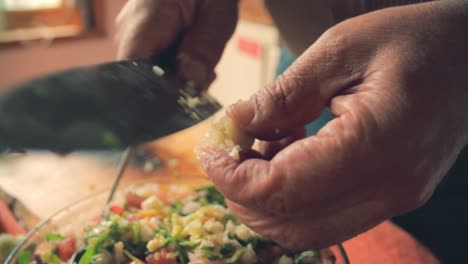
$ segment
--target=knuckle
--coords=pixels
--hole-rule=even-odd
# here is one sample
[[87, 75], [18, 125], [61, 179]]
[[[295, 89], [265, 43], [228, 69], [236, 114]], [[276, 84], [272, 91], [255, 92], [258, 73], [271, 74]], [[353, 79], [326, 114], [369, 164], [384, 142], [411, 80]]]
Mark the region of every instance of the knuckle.
[[301, 94], [301, 93], [306, 85], [305, 81], [303, 77], [293, 72], [292, 69], [288, 71], [288, 74], [281, 75], [275, 82], [275, 83], [268, 87], [264, 91], [265, 95], [272, 104], [273, 107], [279, 111], [284, 115], [288, 115], [293, 114], [293, 108], [297, 98], [297, 94]]

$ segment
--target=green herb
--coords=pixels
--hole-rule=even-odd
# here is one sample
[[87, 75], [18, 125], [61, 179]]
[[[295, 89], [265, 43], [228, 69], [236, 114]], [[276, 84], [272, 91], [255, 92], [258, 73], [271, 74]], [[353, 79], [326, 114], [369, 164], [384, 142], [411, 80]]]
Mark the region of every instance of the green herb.
[[220, 252], [223, 256], [224, 254], [224, 256], [229, 255], [235, 252], [236, 250], [235, 246], [231, 243], [226, 243], [221, 247]]
[[246, 248], [240, 248], [235, 252], [233, 256], [232, 256], [228, 259], [227, 259], [225, 263], [228, 264], [230, 264], [237, 263], [242, 256], [246, 251]]
[[204, 245], [200, 247], [201, 250], [206, 251], [214, 251], [215, 249], [215, 247], [213, 246]]
[[120, 138], [115, 134], [113, 132], [107, 131], [102, 134], [102, 143], [106, 146], [110, 147], [111, 148], [120, 148], [122, 145]]
[[119, 240], [121, 230], [120, 229], [117, 220], [111, 220], [112, 222], [110, 226], [108, 228], [108, 235], [111, 237], [115, 240]]
[[217, 188], [211, 185], [212, 186], [207, 186], [199, 188], [196, 190], [198, 194], [205, 192], [206, 194], [205, 198], [208, 204], [217, 204], [221, 205], [225, 207], [227, 206], [225, 200], [224, 196], [219, 192]]
[[23, 238], [22, 236], [16, 236], [8, 234], [4, 233], [0, 234], [0, 259], [5, 258], [6, 258], [15, 247], [18, 243], [20, 243]]
[[171, 208], [177, 213], [183, 215], [182, 212], [184, 205], [184, 203], [182, 201], [178, 200], [174, 202], [175, 203], [171, 205]]
[[96, 251], [96, 250], [94, 247], [92, 248], [87, 249], [80, 259], [78, 263], [79, 264], [90, 264], [94, 255], [95, 255]]
[[109, 239], [109, 235], [108, 234], [104, 234], [99, 236], [98, 236], [93, 239], [95, 240], [92, 240], [93, 244], [92, 247], [96, 248], [97, 249], [101, 248]]
[[141, 225], [137, 222], [136, 222], [132, 224], [133, 242], [135, 244], [139, 244], [137, 243], [141, 242]]
[[28, 251], [24, 251], [20, 253], [19, 252], [18, 259], [18, 264], [30, 264], [32, 260], [32, 253]]
[[177, 263], [185, 264], [189, 262], [188, 253], [189, 249], [184, 248], [183, 244], [182, 246], [180, 240], [173, 238], [172, 239], [172, 240], [175, 246], [175, 250], [180, 254], [177, 257], [178, 262]]
[[58, 240], [62, 240], [66, 238], [62, 235], [54, 233], [50, 233], [45, 235], [44, 239], [49, 242]]
[[50, 263], [60, 263], [61, 261], [59, 257], [54, 253], [50, 252], [52, 253], [47, 253], [42, 256], [43, 260]]
[[212, 253], [210, 254], [209, 254], [205, 256], [208, 260], [213, 261], [220, 260], [222, 257], [218, 255]]
[[233, 222], [234, 224], [239, 225], [241, 222], [231, 213], [227, 213], [221, 220], [225, 225], [229, 220]]
[[178, 243], [180, 244], [180, 245], [184, 247], [192, 248], [197, 246], [202, 242], [200, 241], [196, 241], [184, 240]]

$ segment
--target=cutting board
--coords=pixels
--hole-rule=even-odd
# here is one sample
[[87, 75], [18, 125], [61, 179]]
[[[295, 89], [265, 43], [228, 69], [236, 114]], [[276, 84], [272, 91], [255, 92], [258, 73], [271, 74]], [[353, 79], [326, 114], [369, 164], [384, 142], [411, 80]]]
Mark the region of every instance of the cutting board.
[[[0, 161], [0, 188], [10, 195], [17, 198], [31, 213], [39, 218], [43, 218], [73, 202], [93, 193], [110, 189], [116, 172], [120, 153], [109, 155], [102, 155], [78, 153], [62, 156], [47, 152], [33, 152], [26, 155], [16, 155]], [[121, 184], [122, 187], [131, 182], [157, 177], [185, 177], [189, 179], [195, 177], [205, 177], [204, 173], [200, 167], [193, 150], [201, 141], [204, 134], [210, 126], [210, 121], [206, 121], [191, 128], [142, 146], [150, 155], [158, 158], [161, 162], [161, 167], [149, 171], [140, 166], [129, 166], [124, 173]]]

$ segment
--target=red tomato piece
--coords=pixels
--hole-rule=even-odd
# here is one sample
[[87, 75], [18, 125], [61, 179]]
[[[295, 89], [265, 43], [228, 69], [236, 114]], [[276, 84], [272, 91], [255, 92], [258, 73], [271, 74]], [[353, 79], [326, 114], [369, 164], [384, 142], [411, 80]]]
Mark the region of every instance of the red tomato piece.
[[170, 204], [174, 202], [174, 198], [170, 194], [165, 191], [160, 191], [157, 193], [157, 197], [162, 201], [165, 203]]
[[119, 214], [119, 215], [123, 213], [124, 212], [124, 208], [120, 207], [121, 206], [113, 205], [115, 206], [111, 206], [110, 211], [115, 214]]
[[126, 197], [126, 201], [128, 205], [132, 207], [141, 208], [141, 204], [144, 200], [144, 198], [135, 194], [129, 193], [127, 193]]
[[57, 253], [59, 257], [62, 261], [67, 261], [72, 257], [76, 250], [76, 242], [75, 238], [71, 237], [69, 237], [59, 242], [56, 247], [57, 247]]
[[176, 264], [176, 260], [174, 258], [170, 258], [168, 255], [169, 252], [165, 249], [163, 249], [158, 252], [147, 256], [146, 259], [146, 263], [149, 264]]

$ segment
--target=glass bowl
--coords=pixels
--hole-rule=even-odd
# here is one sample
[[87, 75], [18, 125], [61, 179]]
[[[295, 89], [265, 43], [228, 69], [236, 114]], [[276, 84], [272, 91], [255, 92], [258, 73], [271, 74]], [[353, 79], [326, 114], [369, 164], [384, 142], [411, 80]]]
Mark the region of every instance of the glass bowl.
[[[102, 215], [104, 209], [109, 195], [108, 191], [94, 194], [86, 197], [58, 211], [42, 221], [28, 232], [24, 239], [18, 244], [6, 259], [5, 264], [9, 264], [18, 263], [18, 259], [19, 253], [35, 245], [40, 245], [44, 243], [44, 237], [48, 234], [52, 233], [57, 234], [67, 234], [74, 233], [78, 230], [80, 230], [92, 220]], [[156, 177], [152, 180], [146, 180], [143, 182], [134, 183], [128, 186], [123, 186], [118, 189], [111, 204], [123, 204], [125, 199], [124, 190], [132, 186], [140, 186], [148, 184], [156, 184], [158, 188], [177, 189], [185, 188], [191, 190], [195, 188], [213, 184], [206, 178], [201, 177], [179, 178], [170, 177], [168, 178], [160, 178]], [[345, 251], [339, 244], [334, 252], [340, 256], [344, 264], [349, 264]], [[325, 250], [329, 256], [331, 250]]]

